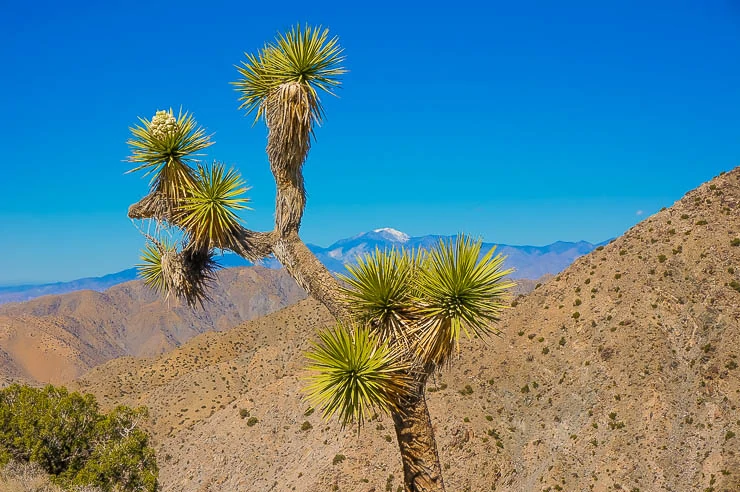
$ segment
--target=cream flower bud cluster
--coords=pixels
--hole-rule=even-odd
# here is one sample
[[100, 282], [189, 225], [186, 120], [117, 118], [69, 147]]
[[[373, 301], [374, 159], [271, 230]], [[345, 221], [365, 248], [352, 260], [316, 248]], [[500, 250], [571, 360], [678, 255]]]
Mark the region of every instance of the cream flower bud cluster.
[[161, 139], [173, 133], [177, 130], [177, 121], [173, 114], [167, 111], [158, 110], [152, 119], [150, 126], [150, 131], [153, 136]]

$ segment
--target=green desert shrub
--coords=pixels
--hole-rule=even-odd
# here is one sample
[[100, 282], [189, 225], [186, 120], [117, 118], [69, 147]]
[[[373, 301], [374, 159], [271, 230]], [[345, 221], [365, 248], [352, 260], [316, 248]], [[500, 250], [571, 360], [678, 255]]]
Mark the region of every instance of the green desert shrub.
[[11, 463], [33, 463], [39, 465], [52, 481], [67, 489], [76, 486], [94, 486], [103, 491], [156, 491], [158, 472], [154, 451], [149, 445], [148, 435], [140, 428], [140, 424], [148, 416], [145, 408], [132, 409], [124, 406], [117, 407], [108, 414], [100, 413], [98, 405], [93, 396], [70, 392], [66, 388], [49, 385], [42, 389], [14, 384], [0, 391], [0, 465]]

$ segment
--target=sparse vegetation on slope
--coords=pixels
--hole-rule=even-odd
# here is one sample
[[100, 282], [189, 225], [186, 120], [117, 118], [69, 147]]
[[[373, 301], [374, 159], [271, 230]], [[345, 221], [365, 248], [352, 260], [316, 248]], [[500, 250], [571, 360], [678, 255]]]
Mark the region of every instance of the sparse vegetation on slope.
[[[461, 358], [448, 372], [430, 379], [427, 395], [446, 483], [450, 490], [581, 490], [695, 491], [711, 487], [717, 492], [740, 490], [737, 411], [740, 401], [740, 294], [728, 285], [740, 279], [740, 249], [731, 243], [740, 233], [740, 167], [691, 192], [673, 206], [645, 220], [612, 243], [580, 259], [562, 274], [543, 283], [502, 315], [503, 337], [485, 346], [461, 343]], [[358, 438], [353, 430], [336, 430], [298, 398], [309, 335], [333, 321], [328, 311], [311, 299], [225, 332], [202, 335], [171, 353], [152, 359], [125, 359], [110, 362], [87, 375], [79, 383], [109, 407], [119, 403], [149, 405], [161, 464], [163, 491], [286, 490], [305, 492], [386, 490], [388, 482], [394, 492], [401, 483], [402, 469], [389, 418], [374, 416]], [[243, 407], [260, 421], [250, 428], [239, 414]], [[578, 319], [571, 318], [576, 298], [581, 300]], [[334, 466], [333, 458], [341, 453], [346, 459]], [[302, 432], [302, 423], [309, 422], [313, 429]]]

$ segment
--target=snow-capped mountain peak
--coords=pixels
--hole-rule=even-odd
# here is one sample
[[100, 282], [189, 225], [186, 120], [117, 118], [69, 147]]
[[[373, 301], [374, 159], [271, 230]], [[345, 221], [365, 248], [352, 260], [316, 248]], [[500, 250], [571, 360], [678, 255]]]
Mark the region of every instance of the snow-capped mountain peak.
[[391, 241], [404, 243], [409, 241], [410, 237], [406, 234], [402, 232], [392, 228], [380, 228], [373, 230], [373, 234], [374, 233], [378, 234]]

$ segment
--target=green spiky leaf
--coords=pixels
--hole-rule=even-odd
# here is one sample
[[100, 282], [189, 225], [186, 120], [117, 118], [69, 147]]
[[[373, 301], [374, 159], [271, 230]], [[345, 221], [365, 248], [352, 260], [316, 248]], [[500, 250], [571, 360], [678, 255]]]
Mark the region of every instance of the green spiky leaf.
[[411, 252], [395, 249], [382, 251], [376, 248], [374, 254], [358, 258], [356, 265], [347, 264], [348, 275], [339, 275], [348, 286], [342, 289], [349, 306], [363, 324], [367, 324], [382, 339], [390, 343], [399, 342], [405, 346], [409, 345], [408, 339], [411, 327], [414, 321], [414, 310], [412, 293], [414, 276], [416, 271], [419, 256]]
[[165, 240], [157, 243], [150, 241], [147, 242], [144, 249], [142, 250], [141, 259], [143, 263], [137, 265], [139, 275], [147, 286], [159, 293], [166, 293], [169, 291], [167, 282], [163, 273], [162, 264], [162, 256], [164, 252], [176, 252], [175, 244]]
[[351, 331], [340, 325], [321, 331], [319, 343], [315, 343], [307, 355], [312, 362], [308, 369], [312, 372], [306, 389], [307, 397], [313, 406], [322, 407], [324, 416], [328, 418], [337, 413], [343, 427], [355, 421], [359, 427], [374, 410], [389, 411], [399, 408], [399, 404], [410, 391], [413, 380], [409, 373], [410, 367], [403, 352], [391, 349], [389, 345], [375, 338], [368, 328], [360, 326]]
[[250, 200], [241, 196], [249, 189], [240, 175], [234, 168], [228, 169], [222, 164], [216, 162], [209, 166], [199, 164], [194, 185], [182, 200], [179, 210], [181, 214], [180, 224], [187, 232], [192, 242], [198, 245], [226, 248], [233, 245], [234, 234], [239, 230], [240, 220], [235, 211], [249, 208], [245, 205]]
[[266, 46], [256, 54], [245, 53], [246, 61], [242, 62], [242, 65], [236, 67], [242, 78], [236, 82], [232, 82], [238, 92], [240, 92], [239, 101], [241, 101], [240, 109], [244, 109], [247, 114], [255, 113], [255, 123], [264, 113], [264, 108], [263, 104], [270, 94], [278, 85], [277, 80], [272, 77], [268, 76], [265, 66], [265, 59], [270, 48]]
[[132, 152], [128, 161], [139, 165], [127, 172], [144, 171], [145, 176], [152, 175], [150, 186], [152, 190], [163, 192], [169, 199], [178, 200], [182, 195], [182, 190], [192, 184], [193, 171], [187, 163], [200, 156], [199, 152], [213, 144], [210, 135], [206, 135], [205, 130], [198, 126], [192, 114], [181, 111], [176, 118], [170, 108], [169, 112], [159, 110], [150, 121], [139, 117], [141, 125], [130, 128], [132, 136], [127, 142]]
[[298, 24], [285, 33], [279, 33], [273, 43], [269, 43], [255, 55], [245, 54], [246, 60], [237, 68], [242, 78], [233, 84], [240, 95], [239, 99], [242, 103], [239, 109], [245, 109], [248, 114], [255, 112], [255, 120], [264, 115], [264, 103], [279, 86], [294, 82], [305, 86], [311, 95], [312, 104], [311, 111], [315, 120], [321, 122], [323, 115], [323, 109], [318, 97], [318, 91], [323, 91], [333, 94], [332, 89], [340, 85], [339, 76], [347, 72], [341, 65], [344, 59], [337, 37], [329, 38], [329, 31], [320, 26], [314, 27], [308, 25], [303, 28]]
[[416, 285], [420, 301], [419, 315], [423, 321], [419, 323], [417, 331], [417, 351], [423, 362], [440, 365], [447, 362], [454, 351], [459, 348], [459, 340], [462, 333], [483, 337], [498, 333], [494, 325], [498, 321], [510, 288], [515, 285], [505, 277], [514, 270], [503, 268], [504, 257], [495, 254], [495, 247], [481, 257], [481, 240], [473, 241], [469, 236], [459, 235], [453, 240], [440, 240], [439, 244], [428, 252], [416, 277]]

